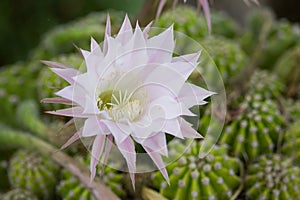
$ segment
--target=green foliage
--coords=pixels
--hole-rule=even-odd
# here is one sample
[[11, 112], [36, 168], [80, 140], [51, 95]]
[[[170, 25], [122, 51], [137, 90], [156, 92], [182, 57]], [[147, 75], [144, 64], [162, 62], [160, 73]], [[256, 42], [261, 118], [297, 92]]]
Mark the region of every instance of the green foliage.
[[174, 159], [178, 159], [168, 165], [167, 168], [170, 178], [170, 185], [165, 181], [160, 172], [155, 173], [152, 177], [154, 185], [159, 190], [161, 194], [170, 199], [195, 199], [199, 200], [206, 199], [230, 199], [234, 194], [241, 182], [241, 181], [238, 175], [241, 167], [241, 162], [236, 158], [228, 157], [228, 149], [224, 146], [215, 146], [213, 150], [207, 155], [201, 155], [199, 151], [202, 143], [194, 140], [190, 147], [187, 143], [183, 143], [178, 140], [174, 140], [169, 143], [170, 152], [170, 160]]
[[20, 188], [25, 189], [31, 192], [37, 196], [41, 199], [53, 199], [55, 192], [55, 187], [58, 181], [57, 179], [59, 171], [59, 167], [53, 161], [46, 157], [40, 155], [36, 152], [25, 150], [18, 150], [12, 158], [9, 164], [8, 174], [11, 185], [15, 188]]
[[295, 199], [299, 199], [300, 194], [299, 187], [300, 181], [299, 177], [300, 173], [300, 168], [292, 166], [292, 163], [290, 159], [287, 159], [279, 155], [274, 154], [268, 157], [267, 156], [263, 156], [258, 159], [256, 163], [250, 165], [248, 174], [246, 177], [245, 185], [246, 189], [246, 198], [251, 200], [252, 199], [263, 199], [270, 200], [277, 199], [284, 200]]

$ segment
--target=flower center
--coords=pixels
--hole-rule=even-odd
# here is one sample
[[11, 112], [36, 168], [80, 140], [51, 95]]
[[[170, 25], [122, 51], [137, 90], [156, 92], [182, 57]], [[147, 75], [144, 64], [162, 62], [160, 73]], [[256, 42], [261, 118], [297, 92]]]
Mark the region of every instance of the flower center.
[[126, 90], [123, 94], [121, 91], [118, 92], [110, 90], [102, 93], [98, 96], [97, 103], [99, 110], [106, 110], [109, 115], [112, 119], [114, 121], [119, 121], [123, 119], [131, 121], [133, 121], [140, 115], [142, 111], [142, 107], [141, 102], [137, 99], [131, 99], [131, 95], [128, 95], [127, 91]]

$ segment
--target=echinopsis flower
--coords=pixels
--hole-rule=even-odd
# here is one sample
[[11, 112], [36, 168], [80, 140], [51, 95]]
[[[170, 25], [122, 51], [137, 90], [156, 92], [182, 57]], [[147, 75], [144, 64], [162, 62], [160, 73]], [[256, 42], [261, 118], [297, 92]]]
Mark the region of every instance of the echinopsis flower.
[[191, 124], [181, 117], [195, 115], [188, 109], [195, 105], [201, 105], [207, 102], [203, 100], [214, 93], [186, 82], [189, 76], [198, 64], [199, 53], [173, 57], [173, 52], [175, 44], [173, 36], [173, 26], [156, 36], [148, 38], [150, 24], [142, 31], [137, 23], [134, 31], [127, 16], [126, 16], [119, 32], [115, 37], [111, 37], [110, 21], [108, 16], [104, 42], [102, 47], [93, 39], [91, 39], [91, 51], [81, 50], [86, 66], [86, 72], [82, 72], [59, 63], [44, 60], [44, 63], [52, 67], [51, 70], [71, 84], [57, 92], [58, 98], [45, 99], [44, 102], [69, 104], [74, 106], [70, 108], [48, 112], [52, 114], [84, 119], [84, 125], [68, 141], [63, 147], [67, 146], [82, 137], [93, 137], [92, 156], [90, 167], [92, 180], [95, 175], [97, 165], [100, 160], [104, 166], [113, 143], [115, 144], [125, 159], [134, 185], [134, 174], [136, 170], [136, 159], [135, 142], [141, 144], [144, 149], [154, 162], [168, 182], [168, 175], [162, 157], [168, 154], [166, 139], [166, 133], [179, 138], [201, 138], [202, 136], [193, 129]]

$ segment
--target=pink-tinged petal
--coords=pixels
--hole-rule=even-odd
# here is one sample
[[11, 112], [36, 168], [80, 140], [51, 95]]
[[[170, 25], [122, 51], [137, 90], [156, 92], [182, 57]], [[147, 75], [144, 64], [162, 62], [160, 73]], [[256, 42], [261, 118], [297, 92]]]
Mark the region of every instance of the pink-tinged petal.
[[64, 145], [59, 149], [63, 150], [64, 149], [79, 139], [80, 139], [82, 133], [82, 129], [81, 129], [75, 133]]
[[111, 134], [107, 136], [105, 146], [104, 148], [103, 159], [101, 173], [102, 176], [104, 173], [104, 168], [107, 162], [109, 153], [110, 153], [112, 147], [113, 141], [113, 137]]
[[85, 60], [88, 60], [86, 59], [90, 56], [91, 52], [88, 51], [83, 49], [80, 49], [80, 51]]
[[72, 105], [73, 103], [72, 101], [67, 99], [56, 97], [54, 98], [46, 98], [41, 100], [40, 102], [43, 103], [58, 103], [68, 105]]
[[216, 93], [209, 91], [205, 89], [189, 83], [185, 83], [182, 88], [178, 96], [177, 100], [181, 102], [187, 107], [189, 108], [195, 105], [202, 105], [206, 103], [204, 100], [212, 95], [216, 94]]
[[121, 143], [130, 135], [132, 131], [128, 125], [119, 123], [113, 122], [109, 120], [101, 120], [106, 126], [109, 130], [112, 135], [113, 135], [116, 142]]
[[161, 131], [168, 133], [174, 136], [179, 138], [184, 139], [183, 134], [182, 136], [180, 125], [177, 118], [176, 119], [172, 119], [166, 120], [164, 121], [164, 125]]
[[82, 73], [77, 70], [72, 68], [65, 69], [55, 68], [51, 68], [52, 71], [59, 76], [66, 80], [68, 83], [73, 84], [74, 82], [73, 77], [77, 76], [78, 75]]
[[97, 116], [92, 116], [94, 117], [89, 117], [85, 122], [83, 127], [82, 136], [84, 137], [88, 137], [100, 134], [105, 135], [109, 134], [110, 132], [104, 123], [102, 121], [101, 122]]
[[129, 41], [133, 34], [133, 30], [132, 29], [131, 23], [127, 15], [128, 14], [126, 14], [125, 18], [118, 34], [116, 37], [116, 40], [120, 42], [123, 46], [127, 41]]
[[107, 16], [106, 27], [104, 40], [103, 47], [103, 52], [106, 56], [108, 49], [108, 44], [107, 41], [109, 36], [110, 38], [111, 34], [111, 25], [109, 13]]
[[57, 95], [61, 97], [72, 101], [73, 102], [75, 102], [73, 96], [74, 98], [74, 92], [73, 94], [74, 88], [73, 86], [68, 86], [59, 91], [55, 93]]
[[193, 125], [189, 123], [183, 119], [181, 119], [180, 122], [181, 131], [182, 135], [186, 138], [196, 138], [200, 139], [204, 137], [200, 135], [192, 126]]
[[94, 140], [91, 155], [90, 166], [91, 178], [91, 182], [94, 178], [96, 173], [96, 167], [99, 162], [101, 155], [103, 154], [105, 141], [106, 137], [106, 135], [102, 135], [100, 134], [96, 136]]
[[[159, 132], [155, 134], [150, 136], [147, 138], [143, 139], [140, 141], [138, 142], [142, 144], [142, 146], [150, 148], [156, 151], [156, 152], [165, 156], [168, 156], [168, 150], [167, 148], [166, 137], [165, 133], [161, 132]], [[139, 139], [141, 138], [137, 138], [137, 142]]]
[[154, 162], [162, 174], [169, 185], [170, 185], [170, 183], [167, 171], [164, 163], [162, 159], [160, 154], [154, 151], [156, 150], [153, 149], [148, 147], [144, 147], [144, 148], [148, 154]]
[[86, 118], [90, 116], [82, 114], [83, 110], [81, 107], [71, 107], [73, 108], [69, 108], [53, 111], [48, 111], [45, 113], [56, 115], [71, 117], [80, 118]]
[[90, 48], [91, 52], [97, 48], [99, 48], [99, 46], [96, 40], [92, 37], [91, 36], [91, 41]]
[[135, 183], [134, 174], [136, 171], [136, 156], [135, 147], [134, 143], [130, 137], [127, 137], [123, 142], [119, 143], [116, 141], [118, 148], [125, 159], [126, 160], [130, 175], [133, 187], [135, 186]]
[[201, 51], [196, 53], [183, 55], [182, 56], [178, 56], [173, 58], [172, 62], [187, 62], [191, 63], [196, 64], [201, 54]]
[[199, 5], [203, 7], [204, 12], [208, 27], [209, 31], [210, 33], [211, 31], [211, 20], [210, 13], [209, 4], [207, 0], [198, 0]]
[[157, 10], [156, 17], [156, 19], [158, 19], [162, 11], [165, 4], [166, 4], [167, 0], [160, 0]]
[[149, 54], [149, 59], [148, 63], [166, 63], [171, 62], [174, 48], [175, 44], [173, 32], [173, 25], [166, 30], [158, 35], [151, 38], [147, 41], [147, 47]]
[[149, 33], [151, 26], [153, 22], [151, 22], [144, 28], [143, 33], [145, 40], [148, 39], [149, 35]]
[[51, 67], [65, 69], [70, 68], [74, 68], [72, 66], [59, 63], [51, 61], [46, 61], [42, 60], [41, 62], [46, 65]]
[[182, 76], [179, 83], [182, 85], [188, 78], [197, 66], [198, 65], [194, 63], [184, 62], [175, 62], [167, 64], [171, 69], [176, 71], [176, 72]]

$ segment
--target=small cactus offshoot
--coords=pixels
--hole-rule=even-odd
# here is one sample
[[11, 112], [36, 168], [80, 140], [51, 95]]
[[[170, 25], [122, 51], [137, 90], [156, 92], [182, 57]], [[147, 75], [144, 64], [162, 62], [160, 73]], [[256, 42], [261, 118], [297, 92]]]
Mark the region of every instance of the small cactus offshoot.
[[224, 146], [215, 146], [213, 150], [207, 155], [202, 158], [203, 155], [200, 153], [201, 141], [195, 141], [187, 148], [185, 153], [181, 155], [187, 146], [179, 140], [173, 140], [168, 144], [171, 150], [169, 156], [175, 158], [181, 157], [167, 166], [167, 170], [170, 176], [170, 185], [166, 182], [160, 173], [154, 173], [152, 177], [154, 185], [160, 192], [164, 196], [170, 199], [195, 199], [199, 200], [206, 199], [230, 199], [234, 194], [239, 186], [241, 181], [238, 175], [240, 170], [241, 165], [240, 161], [236, 158], [229, 157], [227, 154], [227, 148]]
[[299, 191], [300, 183], [300, 177], [299, 179], [300, 172], [300, 168], [292, 166], [292, 161], [281, 156], [276, 154], [274, 154], [269, 157], [265, 156], [261, 156], [255, 163], [250, 165], [248, 174], [246, 177], [245, 183], [246, 199], [253, 200], [259, 199], [272, 200], [281, 200], [300, 199], [300, 189]]
[[41, 199], [53, 199], [55, 191], [55, 187], [58, 181], [57, 179], [59, 171], [59, 167], [53, 161], [46, 157], [42, 156], [35, 152], [26, 150], [19, 150], [15, 154], [10, 161], [9, 166], [8, 172], [9, 178], [11, 185], [15, 188], [20, 188], [28, 190]]

